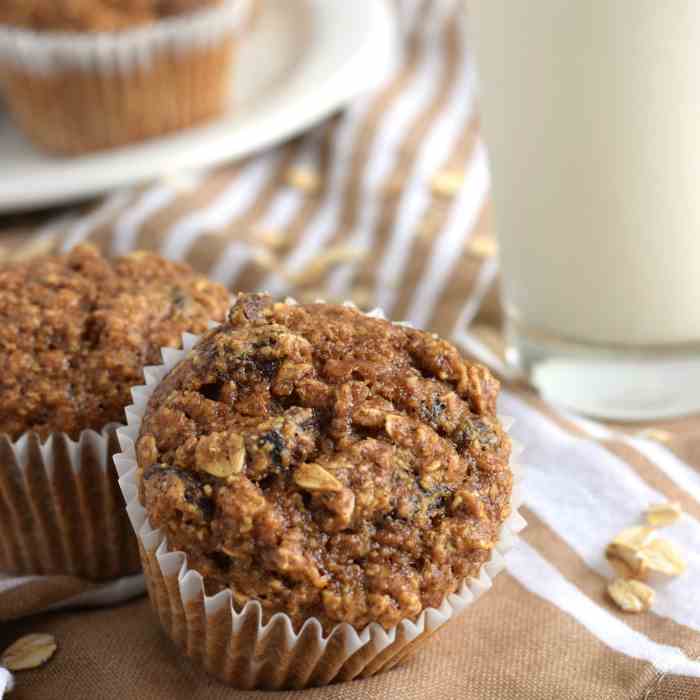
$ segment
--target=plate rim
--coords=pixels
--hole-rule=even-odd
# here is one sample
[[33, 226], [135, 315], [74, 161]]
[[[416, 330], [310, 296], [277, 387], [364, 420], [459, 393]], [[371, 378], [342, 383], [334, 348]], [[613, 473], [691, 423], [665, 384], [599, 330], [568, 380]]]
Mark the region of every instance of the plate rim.
[[[0, 213], [12, 213], [59, 205], [90, 198], [109, 191], [157, 180], [170, 172], [202, 170], [251, 155], [287, 140], [311, 127], [376, 84], [395, 62], [398, 51], [395, 18], [387, 0], [296, 0], [307, 5], [320, 31], [321, 40], [314, 43], [292, 75], [280, 98], [264, 101], [262, 114], [249, 116], [231, 132], [231, 117], [225, 117], [210, 124], [119, 149], [71, 158], [42, 157], [28, 172], [18, 175], [11, 172], [21, 160], [9, 160], [6, 176], [0, 172]], [[349, 21], [355, 29], [363, 26], [351, 51], [347, 49], [344, 61], [331, 69], [317, 82], [304, 90], [295, 92], [294, 87], [319, 57], [327, 54], [334, 41], [333, 35], [324, 35], [323, 28], [346, 27]], [[165, 169], [162, 165], [162, 156], [149, 168], [148, 155], [173, 146], [178, 149]], [[266, 122], [277, 124], [278, 128], [267, 127]]]

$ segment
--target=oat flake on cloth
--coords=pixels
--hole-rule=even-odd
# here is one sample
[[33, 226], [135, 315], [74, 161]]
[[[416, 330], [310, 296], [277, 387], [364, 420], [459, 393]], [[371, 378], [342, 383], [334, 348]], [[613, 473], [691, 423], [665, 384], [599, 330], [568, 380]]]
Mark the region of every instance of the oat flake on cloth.
[[[528, 465], [524, 514], [529, 524], [520, 546], [508, 556], [509, 570], [497, 578], [493, 590], [437, 636], [433, 643], [406, 665], [372, 679], [298, 693], [252, 693], [229, 690], [193, 669], [165, 639], [135, 578], [104, 591], [73, 578], [0, 579], [0, 650], [27, 633], [47, 632], [58, 638], [59, 650], [45, 668], [17, 674], [13, 699], [102, 698], [144, 699], [293, 698], [348, 700], [560, 700], [695, 700], [700, 698], [700, 418], [643, 427], [620, 427], [583, 420], [548, 407], [509, 375], [503, 363], [496, 287], [497, 267], [488, 206], [489, 179], [486, 152], [479, 136], [474, 65], [465, 46], [458, 0], [396, 0], [405, 47], [401, 62], [382, 88], [306, 134], [274, 150], [216, 171], [188, 176], [166, 176], [159, 183], [112, 194], [91, 209], [48, 221], [32, 238], [8, 235], [18, 222], [3, 223], [2, 254], [7, 261], [90, 241], [112, 255], [143, 247], [186, 262], [233, 289], [259, 290], [300, 298], [353, 299], [362, 307], [382, 306], [390, 316], [442, 333], [499, 374], [505, 384], [499, 411], [516, 419], [512, 434], [528, 448], [522, 458]], [[626, 616], [611, 603], [604, 590], [613, 573], [602, 555], [606, 544], [624, 527], [637, 523], [648, 504], [671, 500], [681, 502], [685, 515], [663, 533], [685, 550], [687, 573], [658, 588], [652, 612]], [[8, 680], [0, 671], [0, 690]]]

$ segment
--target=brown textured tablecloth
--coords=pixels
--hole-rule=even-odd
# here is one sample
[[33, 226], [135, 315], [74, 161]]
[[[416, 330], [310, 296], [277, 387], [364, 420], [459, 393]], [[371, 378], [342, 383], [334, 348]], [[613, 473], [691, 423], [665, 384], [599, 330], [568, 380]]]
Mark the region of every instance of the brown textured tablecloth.
[[[579, 419], [542, 403], [504, 368], [496, 288], [497, 266], [488, 210], [488, 168], [475, 109], [475, 71], [464, 43], [457, 0], [395, 0], [405, 47], [402, 60], [383, 87], [301, 137], [276, 149], [216, 171], [196, 175], [170, 174], [150, 186], [114, 193], [91, 207], [69, 210], [40, 224], [23, 218], [2, 220], [1, 256], [8, 261], [90, 240], [110, 254], [146, 247], [188, 262], [234, 289], [266, 289], [302, 298], [355, 299], [360, 306], [381, 305], [388, 314], [440, 332], [495, 370], [505, 380], [501, 411], [515, 418], [514, 435], [526, 445], [525, 516], [530, 524], [519, 547], [508, 557], [509, 568], [482, 599], [405, 666], [373, 679], [298, 693], [247, 693], [224, 688], [191, 667], [164, 637], [143, 596], [111, 607], [36, 614], [50, 605], [69, 599], [89, 588], [82, 580], [62, 579], [0, 580], [0, 649], [29, 632], [49, 632], [57, 637], [60, 650], [46, 667], [17, 675], [14, 698], [276, 698], [485, 700], [614, 699], [690, 700], [700, 698], [700, 421], [694, 418], [650, 426], [615, 426]], [[603, 557], [604, 545], [622, 528], [638, 522], [646, 505], [662, 500], [679, 500], [685, 514], [667, 533], [687, 552], [688, 572], [659, 589], [652, 611], [639, 615], [622, 614], [604, 593], [612, 574]]]

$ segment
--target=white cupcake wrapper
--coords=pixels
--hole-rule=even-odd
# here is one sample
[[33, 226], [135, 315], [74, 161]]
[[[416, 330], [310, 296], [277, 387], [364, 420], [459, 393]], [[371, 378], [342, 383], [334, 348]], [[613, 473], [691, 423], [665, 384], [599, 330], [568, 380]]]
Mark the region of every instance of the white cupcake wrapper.
[[214, 45], [246, 29], [252, 0], [225, 0], [223, 4], [185, 15], [162, 19], [151, 25], [115, 32], [48, 32], [0, 25], [0, 60], [9, 61], [22, 70], [39, 75], [48, 75], [75, 68], [104, 71], [114, 74], [128, 74], [135, 68], [147, 68], [153, 56], [164, 51], [178, 53]]
[[[201, 337], [184, 333], [182, 350], [162, 349], [163, 364], [145, 368], [146, 385], [132, 388], [134, 403], [126, 409], [128, 425], [117, 430], [122, 452], [114, 458], [130, 519], [137, 535], [151, 600], [166, 631], [181, 650], [222, 681], [240, 688], [303, 688], [369, 676], [397, 665], [450, 619], [455, 617], [491, 588], [494, 577], [505, 568], [504, 554], [517, 543], [517, 534], [527, 525], [517, 510], [521, 503], [522, 468], [515, 461], [511, 462], [514, 478], [511, 514], [503, 525], [490, 561], [483, 566], [478, 579], [466, 580], [457, 592], [446, 596], [441, 607], [424, 609], [415, 622], [406, 619], [388, 631], [374, 622], [359, 632], [347, 623], [338, 624], [326, 637], [319, 621], [312, 617], [295, 633], [290, 617], [278, 612], [264, 624], [261, 605], [251, 600], [238, 612], [234, 609], [230, 590], [207, 596], [201, 574], [188, 568], [186, 553], [170, 551], [164, 532], [152, 527], [138, 497], [135, 445], [149, 399], [160, 382], [187, 354]], [[368, 316], [384, 317], [380, 310], [373, 310]], [[523, 450], [519, 445], [513, 445], [514, 456]], [[504, 424], [513, 423], [504, 417]]]
[[0, 571], [17, 575], [70, 575], [93, 581], [108, 581], [137, 574], [140, 570], [137, 545], [123, 511], [123, 502], [111, 460], [118, 447], [114, 425], [107, 427], [100, 433], [90, 430], [83, 431], [77, 441], [62, 433], [54, 433], [43, 444], [35, 433], [26, 433], [13, 443], [7, 436], [0, 436]]

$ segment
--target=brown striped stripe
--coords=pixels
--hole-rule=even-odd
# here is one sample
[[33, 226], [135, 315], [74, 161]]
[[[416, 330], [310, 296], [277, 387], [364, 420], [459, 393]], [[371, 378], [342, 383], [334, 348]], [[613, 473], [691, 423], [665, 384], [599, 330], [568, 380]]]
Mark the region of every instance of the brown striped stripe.
[[[475, 226], [469, 237], [462, 255], [468, 260], [480, 260], [479, 268], [492, 258], [482, 257], [478, 250], [480, 241], [495, 243], [496, 237], [494, 227], [494, 221], [492, 201], [489, 197]], [[500, 300], [500, 284], [499, 275], [497, 274], [486, 292], [472, 321], [473, 325], [485, 325], [490, 327], [492, 331], [500, 333], [502, 321], [502, 314]], [[459, 302], [463, 305], [468, 300], [479, 273], [470, 274], [472, 269], [471, 265], [465, 270], [465, 263], [460, 263], [453, 272], [451, 281], [447, 285], [442, 297], [448, 304]], [[448, 330], [452, 331], [455, 325], [450, 325]], [[467, 327], [459, 330], [467, 331]], [[456, 322], [459, 311], [455, 317]]]
[[[330, 169], [332, 165], [332, 154], [333, 144], [340, 122], [340, 116], [335, 116], [322, 124], [318, 129], [320, 133], [320, 153], [318, 173], [320, 180], [320, 189], [316, 192], [304, 193], [302, 206], [282, 232], [286, 242], [277, 253], [281, 257], [287, 255], [298, 244], [303, 231], [318, 211], [328, 191]], [[258, 290], [269, 271], [254, 263], [249, 263], [243, 270], [239, 278], [235, 283], [236, 288], [247, 290]]]
[[358, 281], [361, 286], [373, 286], [377, 272], [388, 247], [396, 222], [399, 204], [401, 200], [400, 191], [392, 191], [391, 183], [399, 182], [403, 185], [412, 172], [421, 145], [447, 105], [457, 74], [461, 52], [461, 44], [456, 13], [447, 23], [445, 37], [446, 49], [445, 64], [438, 88], [429, 106], [415, 119], [399, 149], [399, 157], [394, 167], [375, 196], [381, 200], [381, 208], [378, 220], [377, 229], [371, 255], [359, 272]]
[[535, 548], [570, 581], [583, 593], [595, 603], [617, 617], [620, 621], [658, 643], [677, 647], [684, 650], [695, 648], [700, 644], [700, 633], [692, 629], [651, 612], [645, 614], [635, 615], [626, 614], [618, 609], [609, 598], [606, 592], [606, 585], [616, 577], [612, 569], [608, 579], [590, 568], [582, 558], [551, 528], [530, 509], [524, 506], [521, 511], [528, 523], [522, 537]]
[[[430, 7], [430, 5], [433, 0], [418, 0], [415, 13], [416, 20], [404, 36], [404, 41], [410, 40], [412, 38], [420, 31], [422, 23], [425, 19]], [[398, 6], [399, 12], [400, 10], [401, 0], [394, 0], [394, 4]]]
[[220, 195], [223, 190], [230, 184], [245, 163], [245, 161], [214, 171], [207, 175], [203, 183], [193, 191], [180, 194], [169, 206], [159, 211], [143, 223], [134, 247], [138, 249], [159, 250], [175, 224], [186, 216], [197, 210], [205, 208]]
[[[652, 429], [667, 433], [680, 440], [691, 440], [697, 436], [697, 427], [700, 414], [696, 413], [690, 415], [672, 419], [654, 420]], [[631, 434], [644, 433], [651, 427], [648, 422], [621, 422], [610, 421], [610, 426]]]
[[[404, 318], [411, 302], [416, 285], [421, 278], [435, 253], [434, 246], [437, 235], [444, 229], [453, 201], [431, 195], [431, 204], [426, 213], [427, 220], [418, 223], [417, 232], [421, 234], [413, 239], [410, 259], [401, 282], [401, 287], [392, 316], [396, 318]], [[478, 137], [478, 119], [473, 119], [467, 126], [456, 144], [443, 169], [464, 172], [476, 145]], [[466, 301], [466, 296], [462, 301]]]
[[[133, 206], [140, 196], [140, 191], [136, 189], [129, 192], [127, 199], [124, 204], [111, 213], [108, 217], [88, 232], [88, 234], [82, 242], [96, 245], [105, 255], [109, 255], [114, 223], [132, 206]], [[105, 198], [96, 203], [94, 207], [83, 218], [88, 216], [105, 204], [108, 200]], [[73, 226], [70, 226], [67, 234], [70, 235]]]
[[[55, 576], [53, 577], [46, 577], [27, 583], [23, 583], [11, 589], [0, 593], [0, 621], [7, 621], [17, 619], [62, 601], [76, 596], [96, 586], [90, 584], [83, 580], [67, 576]], [[0, 576], [0, 584], [3, 580]]]
[[[356, 207], [360, 205], [359, 196], [360, 188], [359, 173], [367, 158], [374, 133], [381, 118], [393, 101], [397, 98], [417, 67], [418, 30], [429, 9], [428, 3], [423, 3], [418, 12], [418, 18], [408, 41], [407, 56], [407, 64], [395, 79], [378, 96], [365, 118], [364, 124], [358, 126], [359, 138], [350, 157], [350, 168], [352, 172], [348, 180], [351, 184], [350, 191], [344, 198], [344, 204], [339, 221], [347, 220], [352, 207], [346, 203], [355, 196]], [[332, 162], [333, 140], [341, 125], [342, 116], [337, 117], [321, 126], [324, 131], [322, 142], [320, 171], [322, 187], [318, 192], [308, 195], [301, 210], [287, 229], [286, 234], [291, 244], [287, 253], [293, 249], [303, 234], [305, 228], [324, 203], [328, 190], [328, 175]], [[261, 282], [267, 271], [260, 271], [254, 263], [247, 265], [235, 287], [242, 289], [256, 289]], [[347, 227], [341, 226], [326, 245], [332, 245], [346, 233]]]
[[[449, 676], [455, 694], [445, 693], [439, 697], [449, 700], [465, 699], [472, 700], [522, 700], [593, 700], [637, 698], [658, 675], [651, 665], [611, 650], [568, 615], [555, 606], [528, 591], [506, 573], [498, 577], [492, 592], [463, 616], [462, 622], [448, 627], [440, 636], [441, 646], [436, 649], [436, 655], [448, 654], [446, 666], [441, 672]], [[414, 697], [436, 697], [430, 691], [424, 691], [426, 695]], [[425, 674], [429, 667], [427, 663], [421, 669]]]
[[698, 439], [698, 429], [697, 425], [698, 417], [695, 418], [696, 424], [694, 436], [685, 436], [675, 440], [672, 439], [667, 446], [674, 454], [686, 464], [700, 473], [700, 442]]
[[353, 228], [363, 204], [362, 191], [365, 167], [370, 157], [371, 149], [379, 126], [385, 113], [400, 96], [415, 74], [420, 62], [425, 57], [421, 49], [420, 30], [430, 6], [427, 2], [421, 7], [416, 23], [416, 28], [407, 41], [405, 49], [403, 69], [399, 73], [378, 95], [374, 100], [362, 123], [357, 128], [358, 137], [349, 160], [349, 173], [347, 190], [343, 193], [341, 210], [335, 233], [326, 243], [330, 247], [342, 241]]
[[318, 192], [307, 194], [300, 210], [287, 227], [285, 233], [287, 241], [285, 251], [289, 252], [296, 247], [307, 225], [320, 208], [328, 191], [331, 167], [333, 163], [333, 148], [342, 120], [342, 115], [336, 115], [319, 127], [321, 132], [320, 143], [319, 175], [321, 184]]
[[[99, 248], [103, 255], [109, 256], [111, 252], [111, 248], [114, 235], [114, 226], [118, 219], [126, 213], [130, 208], [136, 204], [148, 187], [142, 186], [134, 189], [133, 193], [125, 207], [121, 208], [100, 225], [91, 231], [85, 241]], [[101, 200], [95, 208], [103, 204], [105, 200]]]
[[691, 468], [700, 472], [700, 445], [698, 425], [700, 418], [694, 415], [688, 422], [692, 422], [694, 426], [693, 431], [686, 431], [685, 426], [679, 428], [679, 432], [669, 432], [668, 429], [659, 428], [668, 434], [668, 439], [661, 443], [672, 452], [682, 461]]
[[[568, 615], [527, 590], [507, 574], [502, 574], [484, 598], [439, 632], [426, 649], [404, 665], [376, 678], [302, 692], [307, 700], [330, 700], [341, 697], [347, 700], [487, 700], [612, 700], [644, 697], [645, 690], [656, 683], [658, 674], [649, 664], [612, 651]], [[133, 688], [136, 668], [139, 696], [180, 700], [195, 696], [203, 700], [221, 700], [232, 695], [232, 691], [208, 680], [184, 662], [173, 646], [165, 643], [147, 600], [142, 599], [113, 609], [44, 615], [3, 625], [0, 629], [0, 649], [31, 631], [49, 631], [60, 640], [60, 651], [46, 668], [22, 675], [22, 692], [34, 700], [83, 697], [86, 686], [99, 688], [99, 697], [122, 697], [126, 688]], [[274, 700], [296, 700], [300, 693], [274, 692]], [[267, 694], [233, 692], [233, 697], [266, 699]], [[112, 664], [105, 674], [105, 660]]]
[[299, 149], [300, 141], [296, 140], [284, 145], [281, 149], [282, 153], [280, 161], [273, 174], [263, 188], [250, 208], [239, 216], [232, 219], [220, 230], [202, 232], [193, 243], [186, 255], [187, 261], [196, 269], [207, 273], [219, 260], [227, 247], [231, 244], [232, 240], [251, 241], [251, 233], [253, 224], [261, 215], [274, 197], [284, 178], [285, 173]]
[[51, 233], [46, 239], [40, 241], [32, 235], [33, 230], [23, 230], [13, 233], [4, 234], [0, 240], [0, 264], [11, 262], [18, 262], [29, 259], [38, 255], [55, 254], [60, 251], [63, 239], [68, 232], [69, 224], [65, 222], [56, 224]]
[[700, 504], [678, 485], [664, 472], [649, 459], [632, 446], [619, 440], [609, 439], [597, 440], [581, 428], [562, 416], [554, 409], [530, 390], [518, 395], [536, 410], [543, 414], [549, 419], [572, 435], [595, 442], [622, 460], [651, 488], [658, 491], [669, 500], [680, 501], [685, 511], [700, 521]]
[[598, 443], [628, 464], [647, 485], [661, 493], [667, 500], [680, 502], [685, 512], [693, 516], [696, 520], [700, 521], [700, 503], [678, 485], [652, 461], [629, 444], [614, 440], [599, 440]]
[[573, 436], [588, 439], [592, 439], [590, 435], [584, 429], [568, 419], [557, 411], [555, 407], [549, 404], [536, 393], [534, 388], [529, 387], [521, 393], [518, 393], [518, 397], [525, 402], [532, 408], [543, 415], [564, 430]]
[[[698, 441], [698, 415], [693, 415], [671, 420], [659, 420], [652, 423], [646, 422], [625, 422], [605, 421], [605, 425], [612, 430], [631, 436], [636, 436], [657, 441], [676, 454], [679, 459], [689, 466], [700, 471], [700, 441]], [[581, 429], [575, 428], [584, 434], [588, 434]], [[567, 422], [573, 429], [575, 426]]]
[[[483, 264], [483, 260], [471, 254], [467, 246], [462, 250], [460, 259], [453, 269], [447, 284], [436, 303], [432, 316], [427, 325], [430, 329], [447, 337], [451, 336], [454, 331], [461, 312], [467, 299], [471, 296], [479, 272]], [[484, 234], [488, 230], [489, 220], [489, 208], [485, 205], [472, 232], [465, 231], [465, 238]]]
[[[500, 302], [500, 282], [499, 275], [497, 275], [482, 302], [478, 312], [472, 323], [479, 324], [488, 326], [500, 334], [502, 322], [502, 312]], [[486, 225], [486, 235], [492, 230], [492, 221]], [[492, 215], [489, 211], [488, 218], [492, 220]], [[489, 210], [492, 209], [489, 202]]]

